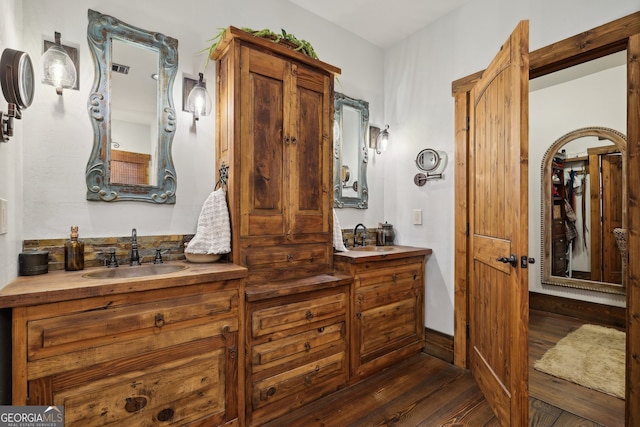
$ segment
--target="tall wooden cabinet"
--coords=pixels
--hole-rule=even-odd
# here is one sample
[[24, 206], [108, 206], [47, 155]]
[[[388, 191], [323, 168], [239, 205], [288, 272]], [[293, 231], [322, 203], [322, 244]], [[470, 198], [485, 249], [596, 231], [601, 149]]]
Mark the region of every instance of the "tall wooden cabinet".
[[332, 199], [333, 105], [333, 81], [340, 69], [263, 38], [257, 37], [230, 26], [211, 57], [217, 64], [217, 162], [219, 170], [228, 166], [228, 196], [232, 230], [231, 261], [248, 269], [245, 292], [245, 417], [248, 425], [257, 425], [346, 385], [349, 365], [347, 319], [350, 279], [333, 277]]
[[229, 166], [229, 203], [232, 227], [232, 262], [249, 268], [249, 281], [285, 279], [329, 272], [332, 267], [332, 166], [333, 80], [339, 69], [267, 40], [230, 27], [212, 55], [217, 64], [217, 163]]

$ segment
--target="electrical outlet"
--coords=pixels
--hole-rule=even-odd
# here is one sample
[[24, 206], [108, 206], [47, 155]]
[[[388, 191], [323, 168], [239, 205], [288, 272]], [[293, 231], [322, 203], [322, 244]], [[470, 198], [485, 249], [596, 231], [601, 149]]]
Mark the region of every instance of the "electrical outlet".
[[7, 204], [8, 204], [7, 200], [1, 199], [0, 200], [0, 234], [6, 234], [8, 231], [8, 209]]
[[412, 215], [414, 225], [421, 225], [422, 223], [422, 210], [420, 209], [414, 209], [413, 212], [413, 217]]

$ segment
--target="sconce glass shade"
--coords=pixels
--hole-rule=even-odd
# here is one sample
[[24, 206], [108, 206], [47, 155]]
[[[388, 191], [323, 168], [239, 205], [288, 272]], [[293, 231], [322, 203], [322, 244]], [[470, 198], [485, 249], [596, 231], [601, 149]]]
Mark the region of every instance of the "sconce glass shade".
[[203, 74], [199, 72], [199, 80], [188, 95], [187, 102], [187, 111], [192, 112], [195, 120], [198, 120], [200, 116], [206, 116], [210, 114], [212, 109], [212, 103], [211, 98], [203, 82]]
[[384, 129], [381, 129], [375, 126], [370, 126], [369, 148], [375, 149], [377, 154], [381, 154], [382, 152], [387, 150], [389, 143], [390, 135], [388, 130], [390, 125], [386, 125]]
[[74, 88], [77, 78], [77, 70], [72, 60], [62, 47], [60, 43], [60, 34], [56, 32], [55, 37], [56, 43], [49, 48], [40, 58], [39, 65], [41, 76], [41, 82], [55, 87], [58, 94], [61, 95], [63, 88]]

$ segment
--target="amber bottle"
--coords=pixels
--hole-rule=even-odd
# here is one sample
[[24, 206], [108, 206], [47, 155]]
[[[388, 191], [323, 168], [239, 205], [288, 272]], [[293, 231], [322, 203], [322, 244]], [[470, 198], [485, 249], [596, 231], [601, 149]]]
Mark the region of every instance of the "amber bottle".
[[65, 244], [65, 271], [76, 271], [84, 269], [84, 243], [78, 239], [78, 226], [72, 226], [70, 238]]

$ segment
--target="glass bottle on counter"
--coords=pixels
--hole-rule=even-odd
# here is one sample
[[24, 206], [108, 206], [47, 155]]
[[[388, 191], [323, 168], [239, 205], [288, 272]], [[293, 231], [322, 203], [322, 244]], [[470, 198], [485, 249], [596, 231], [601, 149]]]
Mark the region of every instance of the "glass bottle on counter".
[[78, 226], [71, 226], [70, 240], [66, 242], [64, 247], [65, 261], [65, 271], [76, 271], [84, 269], [84, 243], [78, 239]]

